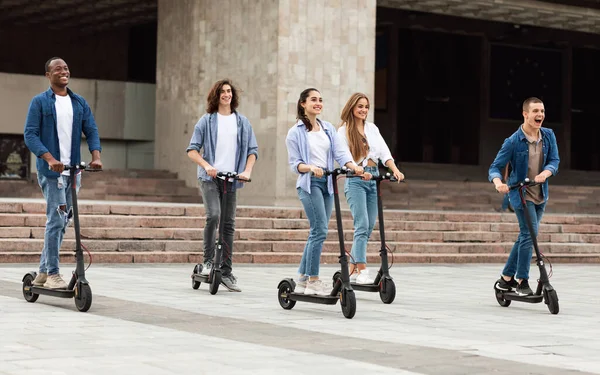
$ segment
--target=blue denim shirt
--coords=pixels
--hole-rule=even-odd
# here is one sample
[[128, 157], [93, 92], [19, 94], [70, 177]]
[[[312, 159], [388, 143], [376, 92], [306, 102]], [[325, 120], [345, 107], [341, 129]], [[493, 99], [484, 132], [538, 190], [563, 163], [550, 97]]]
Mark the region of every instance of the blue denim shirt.
[[[25, 143], [31, 152], [37, 156], [36, 166], [38, 173], [47, 177], [57, 178], [60, 174], [48, 169], [48, 163], [41, 156], [49, 151], [55, 159], [60, 161], [60, 149], [57, 128], [57, 118], [55, 104], [56, 98], [52, 88], [34, 97], [30, 104], [25, 124], [24, 133]], [[85, 134], [90, 152], [96, 150], [101, 151], [100, 140], [97, 127], [91, 110], [84, 98], [67, 88], [68, 94], [71, 98], [73, 109], [73, 125], [71, 151], [71, 164], [75, 165], [81, 162], [81, 133]]]
[[[310, 155], [310, 150], [308, 144], [307, 129], [303, 122], [299, 120], [288, 132], [286, 140], [286, 144], [288, 152], [288, 159], [291, 169], [294, 173], [299, 174], [296, 184], [296, 188], [299, 187], [310, 194], [310, 182], [311, 177], [310, 173], [302, 173], [298, 171], [299, 164], [311, 164]], [[327, 167], [330, 171], [334, 169], [334, 160], [338, 162], [341, 167], [349, 162], [353, 162], [352, 156], [348, 148], [340, 139], [333, 125], [325, 121], [317, 120], [329, 138], [331, 145], [327, 161]], [[332, 179], [328, 177], [328, 190], [329, 194], [333, 194], [333, 188]]]
[[[194, 133], [188, 146], [186, 152], [193, 150], [200, 152], [203, 149], [202, 157], [211, 165], [214, 163], [218, 132], [217, 113], [212, 113], [203, 115], [195, 126]], [[236, 165], [236, 172], [241, 173], [245, 170], [248, 156], [255, 155], [258, 160], [258, 147], [255, 135], [251, 125], [246, 117], [234, 111], [237, 119], [237, 144]], [[197, 176], [199, 180], [209, 181], [212, 179], [202, 167], [198, 165], [197, 172]], [[235, 188], [242, 188], [244, 184], [238, 181]]]
[[[511, 162], [512, 171], [508, 179], [507, 185], [513, 185], [527, 178], [529, 157], [529, 147], [527, 139], [521, 127], [508, 138], [504, 142], [494, 161], [490, 166], [488, 179], [491, 183], [495, 177], [502, 179], [502, 171], [508, 162]], [[550, 128], [540, 128], [542, 139], [543, 166], [541, 170], [548, 170], [555, 176], [558, 172], [560, 158], [555, 134]], [[509, 199], [514, 208], [521, 208], [521, 202], [519, 196], [518, 189], [514, 189], [509, 192]], [[545, 203], [548, 199], [548, 179], [542, 185], [542, 192]]]

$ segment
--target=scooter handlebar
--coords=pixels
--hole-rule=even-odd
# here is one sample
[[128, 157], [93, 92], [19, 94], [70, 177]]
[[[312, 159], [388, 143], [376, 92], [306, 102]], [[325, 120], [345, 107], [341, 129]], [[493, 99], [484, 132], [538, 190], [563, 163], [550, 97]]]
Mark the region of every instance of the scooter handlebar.
[[390, 173], [388, 172], [382, 175], [372, 177], [371, 180], [380, 181], [388, 180], [391, 182], [400, 182], [404, 183], [405, 181], [404, 179], [400, 181], [399, 181]]
[[65, 171], [76, 170], [85, 170], [89, 172], [99, 172], [103, 170], [100, 168], [91, 168], [90, 165], [85, 163], [86, 162], [81, 162], [80, 164], [76, 165], [64, 165], [64, 169]]
[[217, 172], [217, 177], [230, 178], [231, 178], [238, 181], [251, 182], [251, 179], [240, 178], [237, 172]]
[[325, 176], [333, 175], [346, 175], [349, 177], [360, 177], [358, 176], [353, 176], [353, 171], [349, 169], [346, 167], [339, 167], [341, 168], [336, 168], [332, 170], [323, 170]]
[[[543, 184], [538, 182], [532, 181], [528, 178], [524, 178], [526, 179], [522, 181], [517, 183], [517, 184], [509, 186], [509, 189], [512, 190], [522, 187], [529, 187]], [[550, 178], [549, 176], [546, 180], [549, 178]]]

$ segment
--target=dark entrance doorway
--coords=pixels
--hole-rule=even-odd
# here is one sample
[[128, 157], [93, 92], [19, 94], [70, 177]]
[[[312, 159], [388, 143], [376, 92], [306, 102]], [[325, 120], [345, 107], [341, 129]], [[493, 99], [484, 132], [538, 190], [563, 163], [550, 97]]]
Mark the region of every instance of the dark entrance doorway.
[[406, 29], [399, 29], [398, 98], [398, 110], [397, 123], [399, 127], [397, 135], [398, 155], [402, 161], [465, 164], [478, 164], [478, 148], [480, 113], [481, 57], [481, 41], [479, 37]]

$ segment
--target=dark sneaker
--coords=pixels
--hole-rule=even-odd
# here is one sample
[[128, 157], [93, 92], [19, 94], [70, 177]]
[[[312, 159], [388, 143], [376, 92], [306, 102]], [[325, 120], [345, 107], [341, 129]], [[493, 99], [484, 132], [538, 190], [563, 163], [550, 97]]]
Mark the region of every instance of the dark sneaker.
[[228, 274], [230, 275], [224, 276], [222, 278], [221, 284], [225, 286], [229, 291], [236, 292], [241, 292], [241, 289], [238, 287], [237, 282], [237, 278], [232, 274]]
[[518, 285], [517, 281], [512, 276], [510, 281], [506, 281], [503, 277], [499, 277], [501, 278], [497, 280], [495, 287], [500, 290], [505, 291], [510, 291], [516, 288]]
[[533, 292], [529, 286], [528, 281], [527, 279], [523, 279], [520, 284], [516, 287], [516, 293], [521, 296], [529, 296], [533, 295]]

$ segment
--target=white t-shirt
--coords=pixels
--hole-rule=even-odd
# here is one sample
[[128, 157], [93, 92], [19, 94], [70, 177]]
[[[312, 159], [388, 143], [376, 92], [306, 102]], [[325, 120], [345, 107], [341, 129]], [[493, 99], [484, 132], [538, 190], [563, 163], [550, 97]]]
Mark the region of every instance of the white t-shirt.
[[[65, 165], [70, 165], [71, 161], [72, 138], [73, 126], [73, 108], [71, 98], [69, 95], [63, 96], [55, 95], [56, 100], [55, 103], [57, 126], [57, 133], [59, 141], [60, 153], [60, 162]], [[64, 171], [62, 175], [69, 175], [69, 171]]]
[[215, 151], [215, 158], [213, 166], [218, 172], [236, 172], [237, 139], [237, 117], [235, 113], [226, 116], [217, 113], [217, 127], [218, 125], [217, 139]]
[[[369, 151], [367, 156], [361, 160], [355, 160], [355, 162], [361, 164], [362, 166], [366, 166], [369, 160], [373, 160], [376, 164], [380, 160], [384, 165], [389, 159], [394, 160], [387, 144], [381, 135], [378, 128], [375, 124], [369, 122], [365, 122], [364, 129], [365, 139], [366, 137], [369, 147]], [[342, 125], [338, 130], [338, 134], [347, 147], [349, 147], [349, 143], [346, 130], [346, 125]]]
[[318, 131], [312, 131], [308, 132], [308, 141], [310, 152], [310, 164], [311, 164], [324, 169], [327, 169], [328, 156], [330, 152], [331, 144], [329, 139], [326, 133], [322, 128]]

